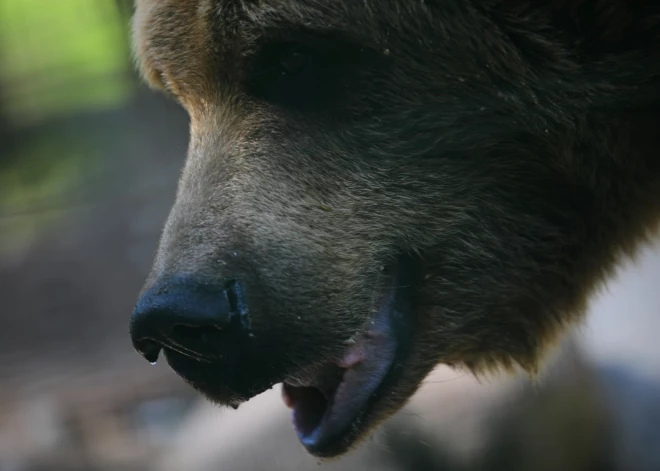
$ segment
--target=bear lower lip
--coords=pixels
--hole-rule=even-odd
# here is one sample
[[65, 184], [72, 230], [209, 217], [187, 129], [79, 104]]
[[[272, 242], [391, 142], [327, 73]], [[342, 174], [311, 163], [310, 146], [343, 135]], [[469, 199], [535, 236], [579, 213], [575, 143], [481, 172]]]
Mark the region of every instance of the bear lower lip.
[[[320, 379], [309, 386], [295, 386], [285, 381], [282, 386], [283, 401], [292, 409], [292, 421], [302, 444], [312, 452], [321, 452], [346, 436], [346, 432], [366, 408], [391, 367], [396, 355], [396, 342], [392, 342], [390, 338], [382, 336], [378, 346], [370, 346], [374, 350], [380, 350], [379, 355], [373, 355], [369, 358], [363, 358], [349, 368], [341, 370], [341, 375], [336, 378], [333, 383]], [[361, 357], [362, 353], [354, 354], [351, 350], [350, 357]], [[322, 371], [321, 377], [332, 375], [327, 371]], [[335, 369], [334, 365], [328, 369]], [[359, 348], [364, 348], [358, 343]]]
[[406, 352], [410, 330], [410, 295], [412, 287], [410, 270], [399, 269], [380, 298], [378, 311], [364, 331], [355, 337], [338, 362], [316, 371], [313, 375], [302, 380], [285, 380], [282, 386], [282, 394], [285, 404], [292, 409], [292, 420], [300, 440], [310, 453], [320, 456], [330, 456], [345, 450], [363, 432], [371, 408], [395, 382]]

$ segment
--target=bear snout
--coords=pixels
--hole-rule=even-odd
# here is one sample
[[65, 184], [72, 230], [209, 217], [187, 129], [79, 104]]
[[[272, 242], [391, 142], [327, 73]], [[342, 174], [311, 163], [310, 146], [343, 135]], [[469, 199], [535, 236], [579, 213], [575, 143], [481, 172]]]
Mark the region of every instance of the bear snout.
[[241, 283], [235, 280], [231, 280], [220, 285], [185, 274], [179, 274], [156, 280], [140, 297], [136, 305], [130, 321], [131, 336], [134, 347], [143, 357], [152, 363], [156, 362], [161, 351], [168, 357], [174, 354], [180, 355], [204, 364], [219, 363], [241, 356], [242, 350], [246, 348], [250, 338], [250, 324]]

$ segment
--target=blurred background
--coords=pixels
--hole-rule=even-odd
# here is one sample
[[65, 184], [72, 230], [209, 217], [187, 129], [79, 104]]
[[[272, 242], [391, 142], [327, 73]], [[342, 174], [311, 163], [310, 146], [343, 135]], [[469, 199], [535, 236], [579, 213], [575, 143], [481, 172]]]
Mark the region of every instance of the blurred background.
[[140, 84], [132, 68], [129, 37], [132, 0], [0, 0], [0, 471], [86, 471], [345, 470], [660, 470], [660, 243], [647, 248], [635, 263], [628, 263], [593, 302], [589, 318], [557, 351], [540, 381], [534, 385], [525, 377], [476, 379], [461, 372], [438, 367], [410, 403], [354, 453], [339, 461], [323, 464], [303, 453], [276, 388], [234, 410], [221, 410], [202, 401], [162, 364], [150, 366], [132, 350], [127, 330], [131, 309], [152, 261], [161, 227], [175, 196], [176, 182], [188, 143], [187, 117], [178, 106]]

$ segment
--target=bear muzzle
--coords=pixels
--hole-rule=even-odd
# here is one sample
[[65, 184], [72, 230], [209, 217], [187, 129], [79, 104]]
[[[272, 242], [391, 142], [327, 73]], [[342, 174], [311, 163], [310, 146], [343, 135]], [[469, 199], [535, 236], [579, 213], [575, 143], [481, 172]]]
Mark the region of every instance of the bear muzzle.
[[234, 407], [281, 382], [284, 402], [292, 409], [292, 421], [300, 440], [310, 453], [322, 457], [334, 456], [345, 451], [369, 428], [374, 410], [382, 408], [382, 401], [393, 393], [404, 370], [412, 333], [412, 299], [416, 284], [415, 275], [417, 271], [411, 258], [403, 257], [387, 271], [373, 314], [362, 328], [343, 344], [342, 351], [320, 363], [314, 362], [295, 371], [278, 360], [278, 355], [261, 343], [276, 336], [285, 356], [295, 347], [274, 333], [257, 329], [253, 334], [251, 314], [241, 281], [232, 280], [222, 283], [202, 280], [191, 274], [177, 274], [157, 279], [141, 295], [131, 317], [130, 330], [134, 347], [148, 362], [155, 363], [162, 352], [171, 368], [189, 384], [214, 402]]

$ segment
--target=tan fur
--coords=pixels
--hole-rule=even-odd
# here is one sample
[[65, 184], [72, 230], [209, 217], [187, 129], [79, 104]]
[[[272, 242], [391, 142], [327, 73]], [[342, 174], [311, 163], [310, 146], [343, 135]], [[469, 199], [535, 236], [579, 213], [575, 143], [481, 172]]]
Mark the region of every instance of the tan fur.
[[[257, 341], [275, 372], [272, 381], [338, 353], [345, 341], [370, 319], [383, 278], [381, 270], [406, 253], [419, 259], [419, 278], [425, 280], [416, 287], [413, 342], [402, 379], [374, 410], [362, 433], [386, 418], [412, 395], [426, 374], [439, 362], [479, 372], [520, 366], [534, 374], [545, 352], [569, 326], [582, 318], [592, 292], [608, 278], [622, 256], [630, 256], [656, 229], [660, 213], [659, 125], [660, 101], [660, 11], [654, 2], [599, 1], [385, 0], [137, 0], [135, 48], [144, 79], [178, 99], [191, 116], [191, 144], [179, 188], [147, 287], [161, 277], [184, 272], [218, 283], [233, 277], [245, 282]], [[293, 105], [254, 79], [254, 67], [264, 49], [282, 41], [318, 41], [341, 44], [341, 63], [324, 71], [316, 89], [304, 103]]]

